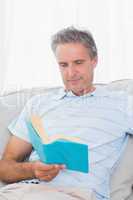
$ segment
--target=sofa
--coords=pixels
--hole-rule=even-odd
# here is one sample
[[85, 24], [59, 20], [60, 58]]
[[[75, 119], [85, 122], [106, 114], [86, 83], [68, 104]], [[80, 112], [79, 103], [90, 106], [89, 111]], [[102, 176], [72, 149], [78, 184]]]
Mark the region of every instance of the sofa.
[[[58, 88], [47, 88], [41, 87], [43, 88], [37, 87], [39, 88], [25, 89], [18, 91], [6, 92], [0, 96], [0, 125], [1, 129], [0, 134], [0, 157], [2, 156], [5, 146], [8, 141], [10, 134], [7, 128], [8, 125], [12, 120], [13, 119], [18, 116], [28, 99], [37, 94], [42, 94], [47, 92], [50, 90], [55, 90]], [[111, 192], [111, 200], [133, 200], [133, 193], [132, 189], [133, 181], [133, 159], [131, 159], [131, 156], [133, 152], [133, 136], [130, 136], [129, 139], [128, 143], [122, 157], [121, 157], [119, 165], [118, 165], [113, 174], [111, 178], [111, 184], [110, 182]], [[130, 98], [130, 105], [132, 105], [133, 106], [132, 102], [133, 98], [133, 80], [131, 79], [122, 79], [124, 80], [119, 80], [115, 81], [105, 84], [98, 84], [98, 83], [95, 85], [101, 85], [106, 86], [108, 90], [113, 91], [111, 90], [122, 91], [126, 91]], [[4, 187], [4, 183], [0, 182], [0, 187]]]

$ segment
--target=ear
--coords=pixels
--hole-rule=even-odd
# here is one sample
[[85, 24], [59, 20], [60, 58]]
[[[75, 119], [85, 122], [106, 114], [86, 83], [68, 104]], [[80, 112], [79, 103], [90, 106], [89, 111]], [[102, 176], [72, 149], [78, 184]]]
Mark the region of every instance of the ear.
[[92, 65], [94, 69], [97, 65], [98, 61], [98, 57], [96, 55], [92, 60]]

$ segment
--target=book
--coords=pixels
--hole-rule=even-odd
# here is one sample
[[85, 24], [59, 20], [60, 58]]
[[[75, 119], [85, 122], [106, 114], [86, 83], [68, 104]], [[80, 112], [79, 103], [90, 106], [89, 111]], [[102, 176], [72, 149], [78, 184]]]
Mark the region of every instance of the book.
[[81, 172], [88, 173], [89, 172], [88, 155], [88, 145], [81, 143], [79, 139], [75, 137], [66, 136], [62, 134], [56, 134], [51, 136], [51, 137], [47, 135], [42, 124], [41, 119], [37, 116], [32, 116], [30, 121], [27, 122], [27, 125], [31, 142], [39, 157], [41, 161], [47, 164], [65, 164], [67, 169]]

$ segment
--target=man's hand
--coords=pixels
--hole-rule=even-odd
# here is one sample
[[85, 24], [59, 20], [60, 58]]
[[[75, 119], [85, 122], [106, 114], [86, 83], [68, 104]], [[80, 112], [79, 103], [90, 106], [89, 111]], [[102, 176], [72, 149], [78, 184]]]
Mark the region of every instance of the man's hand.
[[34, 176], [38, 179], [41, 180], [46, 181], [50, 181], [55, 177], [57, 176], [60, 171], [60, 170], [65, 169], [65, 166], [64, 165], [50, 164], [52, 165], [43, 164], [42, 162], [38, 161], [37, 162], [33, 162], [33, 168], [32, 168]]
[[30, 179], [37, 178], [41, 180], [48, 181], [52, 180], [59, 172], [61, 170], [65, 168], [64, 165], [48, 165], [44, 164], [39, 161], [33, 162], [23, 162], [24, 158], [31, 153], [32, 149], [32, 145], [29, 143], [15, 136], [11, 136], [7, 146], [3, 155], [3, 157], [0, 161], [0, 180], [1, 180], [7, 183], [11, 183], [18, 182], [18, 181]]

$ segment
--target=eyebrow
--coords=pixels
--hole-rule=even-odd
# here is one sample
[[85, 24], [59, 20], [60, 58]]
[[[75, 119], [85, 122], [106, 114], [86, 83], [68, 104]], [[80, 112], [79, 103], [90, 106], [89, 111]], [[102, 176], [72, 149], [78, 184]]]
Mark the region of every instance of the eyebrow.
[[[82, 62], [86, 60], [84, 59], [78, 59], [71, 61], [74, 62], [81, 61]], [[65, 64], [69, 62], [66, 61], [61, 61], [57, 63], [61, 64]]]
[[86, 60], [84, 59], [77, 59], [72, 62], [82, 61], [82, 62]]
[[66, 61], [62, 62], [58, 62], [59, 65], [66, 64], [68, 64], [68, 62], [64, 62]]

